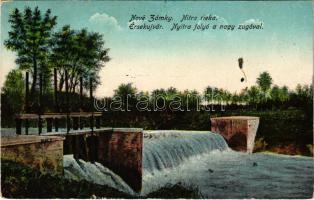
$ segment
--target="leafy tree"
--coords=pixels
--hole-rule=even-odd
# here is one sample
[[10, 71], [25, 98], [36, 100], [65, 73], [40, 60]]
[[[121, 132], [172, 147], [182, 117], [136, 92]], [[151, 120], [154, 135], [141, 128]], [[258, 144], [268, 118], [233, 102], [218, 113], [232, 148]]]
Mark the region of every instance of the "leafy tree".
[[128, 95], [133, 96], [135, 96], [137, 93], [137, 88], [135, 87], [133, 87], [132, 83], [126, 83], [128, 84], [123, 84], [119, 85], [117, 89], [114, 92], [114, 96], [119, 96], [124, 97]]
[[272, 78], [269, 73], [265, 71], [266, 72], [262, 72], [257, 79], [257, 81], [256, 81], [258, 85], [261, 90], [262, 94], [264, 95], [264, 99], [268, 99], [267, 98], [268, 93], [271, 88], [272, 82]]
[[259, 102], [260, 104], [260, 91], [258, 87], [257, 86], [253, 86], [247, 91], [248, 97], [248, 99], [249, 103], [256, 106]]
[[31, 87], [30, 96], [33, 96], [35, 91], [36, 85], [38, 82], [38, 76], [40, 73], [43, 74], [43, 83], [45, 89], [49, 84], [50, 72], [48, 64], [49, 45], [50, 37], [52, 30], [56, 24], [57, 16], [51, 16], [51, 12], [49, 8], [43, 16], [37, 6], [33, 11], [30, 7], [25, 7], [24, 12], [20, 12], [17, 8], [13, 10], [10, 14], [9, 18], [9, 22], [11, 25], [11, 29], [9, 32], [9, 39], [5, 40], [4, 45], [9, 49], [17, 53], [17, 57], [16, 62], [21, 70], [29, 70], [32, 75], [32, 82]]
[[167, 89], [166, 92], [166, 99], [167, 101], [172, 100], [176, 97], [181, 96], [180, 92], [175, 88], [173, 87], [171, 87]]
[[271, 98], [274, 102], [278, 102], [282, 104], [283, 103], [289, 99], [289, 95], [288, 88], [285, 86], [284, 86], [280, 88], [280, 87], [276, 85], [274, 86], [273, 86], [270, 93], [271, 97]]
[[133, 87], [132, 83], [126, 83], [128, 84], [123, 84], [119, 85], [119, 86], [114, 92], [114, 96], [117, 97], [121, 98], [124, 106], [125, 107], [128, 101], [128, 105], [131, 107], [134, 106], [137, 100], [136, 101], [137, 88], [135, 87]]
[[6, 79], [3, 86], [2, 91], [4, 93], [19, 93], [23, 95], [24, 93], [24, 81], [22, 73], [22, 71], [18, 69], [13, 69], [7, 74]]
[[156, 89], [151, 92], [151, 95], [154, 96], [161, 95], [165, 96], [166, 94], [166, 93], [165, 89], [161, 89], [163, 88], [159, 89]]
[[210, 86], [206, 87], [206, 88], [204, 92], [204, 95], [208, 102], [209, 101], [215, 101], [211, 103], [213, 103], [218, 101], [221, 100], [220, 94], [221, 90], [220, 91], [217, 87], [213, 87]]
[[243, 88], [239, 94], [239, 99], [241, 104], [247, 104], [245, 103], [249, 102], [248, 90], [246, 87], [244, 90]]
[[308, 86], [310, 85], [303, 85], [303, 86], [300, 84], [299, 83], [296, 87], [295, 91], [297, 96], [302, 99], [311, 98], [313, 97], [313, 90], [312, 85]]
[[93, 84], [93, 89], [100, 83], [99, 72], [106, 62], [110, 60], [108, 53], [109, 49], [104, 47], [104, 42], [101, 35], [97, 33], [91, 33], [84, 29], [77, 31], [71, 29], [70, 26], [64, 26], [61, 30], [54, 34], [51, 43], [52, 47], [51, 62], [58, 70], [59, 74], [59, 90], [62, 90], [64, 85], [65, 79], [65, 71], [68, 70], [69, 86], [69, 92], [75, 92], [75, 90], [79, 85], [79, 81], [81, 76], [83, 79], [83, 84], [85, 88], [89, 89], [89, 78], [92, 78]]
[[231, 103], [236, 105], [237, 104], [240, 102], [240, 98], [238, 94], [236, 93], [238, 92], [234, 92], [231, 97]]
[[6, 113], [10, 116], [2, 116], [5, 117], [12, 117], [14, 113], [18, 113], [22, 110], [23, 104], [23, 100], [25, 95], [24, 82], [23, 76], [21, 70], [17, 69], [15, 69], [10, 71], [6, 77], [3, 88], [2, 89], [2, 98], [1, 100], [3, 105], [1, 109], [2, 113]]

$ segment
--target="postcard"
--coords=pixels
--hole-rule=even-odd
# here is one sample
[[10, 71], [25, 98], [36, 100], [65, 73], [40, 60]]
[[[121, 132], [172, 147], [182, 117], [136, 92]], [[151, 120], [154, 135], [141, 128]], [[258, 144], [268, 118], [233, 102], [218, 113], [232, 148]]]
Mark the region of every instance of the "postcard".
[[69, 199], [103, 198], [136, 199], [148, 198], [169, 199], [304, 199], [313, 198], [313, 40], [313, 14], [311, 1], [143, 1], [139, 0], [123, 1], [1, 1], [1, 8], [0, 82], [1, 90], [1, 198], [49, 199], [54, 198]]

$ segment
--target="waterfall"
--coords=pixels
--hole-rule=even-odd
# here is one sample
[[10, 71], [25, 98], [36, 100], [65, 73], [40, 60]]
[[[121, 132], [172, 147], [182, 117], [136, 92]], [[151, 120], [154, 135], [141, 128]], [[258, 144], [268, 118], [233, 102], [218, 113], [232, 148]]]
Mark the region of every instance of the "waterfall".
[[228, 146], [222, 136], [208, 131], [171, 131], [165, 130], [161, 131], [160, 130], [156, 131], [144, 131], [144, 144], [143, 159], [144, 173], [153, 173], [153, 171], [158, 170], [160, 171], [167, 168], [172, 168], [179, 165], [191, 157], [195, 156], [215, 150], [223, 151], [228, 149]]
[[122, 178], [117, 175], [109, 169], [105, 167], [101, 164], [96, 162], [95, 163], [87, 162], [81, 159], [77, 160], [73, 158], [73, 155], [66, 155], [63, 157], [64, 173], [66, 178], [75, 180], [79, 181], [80, 180], [84, 180], [95, 183], [101, 185], [105, 185], [109, 186], [126, 193], [133, 195], [135, 194], [128, 184], [123, 181]]

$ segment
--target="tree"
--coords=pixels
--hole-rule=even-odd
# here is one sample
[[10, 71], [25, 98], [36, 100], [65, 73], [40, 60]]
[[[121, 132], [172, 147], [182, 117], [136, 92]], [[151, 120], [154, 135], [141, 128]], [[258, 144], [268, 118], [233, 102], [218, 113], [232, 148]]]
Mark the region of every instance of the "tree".
[[119, 85], [119, 86], [114, 92], [114, 97], [118, 97], [122, 99], [122, 104], [123, 102], [124, 108], [128, 103], [128, 106], [131, 105], [131, 107], [134, 106], [137, 100], [136, 101], [137, 88], [135, 87], [133, 87], [132, 83], [126, 83], [128, 84], [123, 84]]
[[202, 100], [200, 94], [195, 90], [186, 90], [181, 93], [181, 99], [183, 103], [183, 105], [187, 105], [190, 108], [197, 108], [201, 102]]
[[[23, 77], [21, 70], [17, 69], [14, 69], [10, 71], [6, 77], [6, 80], [2, 89], [2, 105], [6, 105], [2, 107], [2, 112], [5, 113], [9, 114], [12, 116], [13, 113], [18, 113], [21, 111], [24, 104], [23, 102], [25, 94], [24, 80]], [[9, 117], [11, 116], [6, 116]]]
[[151, 95], [154, 99], [154, 96], [163, 95], [161, 96], [166, 96], [166, 91], [165, 90], [161, 88], [162, 89], [156, 89], [151, 92]]
[[176, 97], [180, 96], [180, 92], [175, 88], [173, 87], [169, 87], [166, 91], [166, 97], [165, 95], [166, 100], [172, 100]]
[[28, 7], [27, 6], [22, 14], [17, 8], [13, 10], [9, 17], [9, 22], [11, 25], [11, 31], [9, 31], [9, 39], [5, 40], [4, 45], [9, 49], [17, 53], [17, 57], [16, 62], [19, 66], [19, 69], [25, 70], [29, 70], [32, 75], [32, 82], [31, 87], [30, 96], [33, 96], [35, 91], [36, 85], [38, 82], [38, 75], [41, 74], [43, 75], [43, 84], [45, 88], [49, 85], [50, 71], [48, 64], [49, 45], [50, 37], [52, 30], [56, 24], [56, 16], [51, 16], [51, 12], [49, 8], [43, 16], [37, 6], [34, 10]]
[[258, 87], [256, 86], [252, 86], [247, 92], [248, 96], [248, 100], [250, 104], [252, 104], [256, 106], [260, 101], [260, 91]]
[[310, 85], [303, 85], [303, 86], [300, 84], [299, 83], [296, 87], [295, 91], [297, 96], [301, 99], [312, 98], [313, 94], [313, 92], [312, 85], [308, 86]]
[[221, 96], [220, 95], [222, 90], [220, 90], [216, 87], [207, 86], [204, 92], [204, 95], [207, 101], [210, 101], [212, 103], [216, 103], [221, 100]]
[[94, 90], [99, 83], [100, 83], [99, 72], [102, 67], [104, 67], [104, 64], [110, 60], [108, 53], [109, 49], [104, 47], [104, 42], [101, 35], [97, 33], [91, 33], [84, 29], [77, 31], [71, 29], [70, 26], [64, 26], [61, 30], [54, 34], [51, 42], [52, 48], [52, 53], [50, 59], [54, 67], [58, 69], [59, 75], [59, 90], [62, 90], [64, 85], [65, 79], [65, 71], [68, 70], [69, 92], [75, 92], [75, 90], [79, 85], [79, 81], [81, 76], [83, 79], [83, 84], [85, 88], [89, 89], [89, 78], [92, 78]]
[[272, 83], [272, 79], [269, 73], [265, 71], [266, 72], [262, 72], [257, 79], [257, 81], [256, 81], [263, 95], [264, 99], [268, 98], [267, 97], [267, 94], [269, 91], [271, 87]]
[[283, 103], [289, 99], [289, 95], [288, 88], [285, 86], [284, 86], [280, 88], [280, 87], [276, 85], [274, 86], [273, 87], [270, 92], [271, 97], [274, 102], [278, 102], [282, 104]]

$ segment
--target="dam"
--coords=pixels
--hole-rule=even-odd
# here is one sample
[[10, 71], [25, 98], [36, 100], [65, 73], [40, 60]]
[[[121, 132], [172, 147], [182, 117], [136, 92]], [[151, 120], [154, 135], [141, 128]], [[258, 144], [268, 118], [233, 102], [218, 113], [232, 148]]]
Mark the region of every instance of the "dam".
[[313, 172], [313, 158], [301, 156], [292, 156], [273, 154], [237, 152], [229, 148], [227, 144], [221, 135], [207, 131], [155, 130], [157, 131], [143, 131], [143, 164], [142, 187], [140, 191], [136, 191], [119, 176], [111, 170], [96, 161], [95, 163], [87, 162], [81, 159], [74, 159], [72, 155], [68, 155], [64, 156], [64, 166], [65, 176], [72, 179], [82, 179], [94, 182], [100, 184], [109, 185], [119, 190], [136, 196], [140, 198], [163, 187], [178, 184], [188, 188], [196, 188], [202, 198], [304, 198], [310, 198], [313, 193], [313, 180], [312, 176]]

